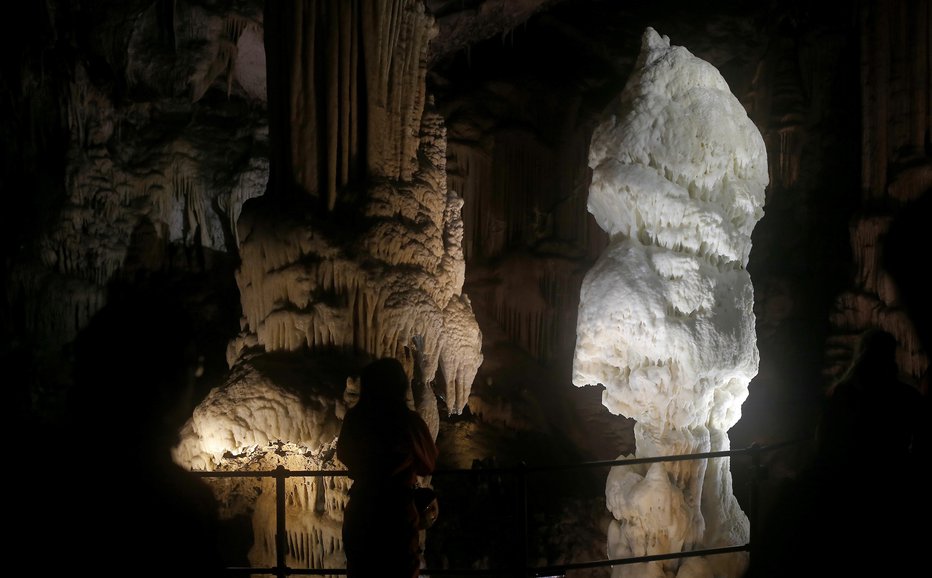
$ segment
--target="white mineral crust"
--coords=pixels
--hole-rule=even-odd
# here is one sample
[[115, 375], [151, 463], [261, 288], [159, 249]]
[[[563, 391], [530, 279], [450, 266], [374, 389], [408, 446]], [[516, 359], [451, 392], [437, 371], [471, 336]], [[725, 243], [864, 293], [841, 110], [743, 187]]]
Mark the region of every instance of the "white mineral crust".
[[[753, 289], [747, 268], [753, 228], [763, 213], [764, 191], [768, 181], [766, 151], [761, 135], [716, 68], [648, 28], [644, 33], [639, 61], [621, 96], [593, 135], [588, 162], [593, 171], [588, 207], [600, 226], [611, 235], [609, 246], [585, 278], [581, 291], [572, 381], [577, 386], [604, 385], [603, 403], [611, 412], [634, 418], [638, 458], [730, 449], [727, 431], [738, 421], [751, 379], [757, 374], [759, 362], [753, 311]], [[615, 519], [609, 533], [609, 556], [618, 558], [745, 544], [748, 538], [748, 521], [732, 493], [728, 459], [714, 459], [614, 467], [606, 488], [607, 503]], [[739, 576], [747, 565], [744, 554], [616, 566], [612, 576]]]

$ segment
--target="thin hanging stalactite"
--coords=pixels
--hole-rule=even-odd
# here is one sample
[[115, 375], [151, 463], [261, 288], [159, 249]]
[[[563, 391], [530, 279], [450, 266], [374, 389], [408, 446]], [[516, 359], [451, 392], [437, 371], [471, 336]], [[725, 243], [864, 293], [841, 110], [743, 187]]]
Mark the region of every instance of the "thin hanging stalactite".
[[326, 161], [326, 183], [327, 205], [328, 211], [332, 211], [336, 205], [337, 187], [337, 168], [339, 137], [338, 125], [340, 104], [339, 97], [340, 81], [339, 77], [340, 53], [340, 17], [338, 8], [331, 7], [328, 17], [327, 53], [332, 56], [327, 59], [326, 72], [326, 143], [325, 155]]
[[350, 131], [351, 97], [351, 90], [350, 86], [355, 80], [352, 76], [352, 44], [354, 40], [353, 31], [353, 23], [355, 7], [353, 2], [340, 2], [340, 28], [341, 32], [340, 55], [340, 94], [339, 101], [341, 105], [339, 120], [339, 143], [340, 147], [339, 160], [339, 184], [344, 187], [349, 181], [349, 160], [351, 136]]
[[350, 179], [350, 172], [358, 170], [359, 144], [360, 139], [359, 135], [360, 127], [359, 118], [360, 110], [359, 101], [361, 97], [359, 87], [359, 44], [361, 40], [358, 33], [359, 31], [360, 11], [358, 0], [352, 0], [353, 7], [349, 29], [349, 91], [348, 106], [349, 116], [348, 137], [347, 183]]

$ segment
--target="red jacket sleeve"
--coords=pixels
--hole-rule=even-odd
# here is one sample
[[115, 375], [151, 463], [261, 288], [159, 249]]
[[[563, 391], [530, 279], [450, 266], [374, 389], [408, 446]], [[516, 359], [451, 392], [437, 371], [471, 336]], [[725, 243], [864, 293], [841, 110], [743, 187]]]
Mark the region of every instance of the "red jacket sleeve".
[[432, 473], [435, 468], [439, 452], [427, 425], [421, 417], [412, 411], [411, 427], [413, 456], [414, 459], [413, 468], [415, 474], [423, 476]]

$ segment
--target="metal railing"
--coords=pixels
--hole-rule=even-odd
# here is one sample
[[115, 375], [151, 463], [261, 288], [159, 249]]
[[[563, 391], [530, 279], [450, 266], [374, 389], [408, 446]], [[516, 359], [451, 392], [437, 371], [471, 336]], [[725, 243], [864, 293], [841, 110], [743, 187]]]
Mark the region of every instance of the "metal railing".
[[[759, 532], [759, 483], [762, 477], [761, 457], [764, 453], [799, 442], [792, 441], [765, 446], [755, 444], [743, 449], [679, 455], [611, 460], [558, 465], [528, 466], [524, 464], [514, 467], [479, 468], [435, 471], [432, 478], [450, 475], [516, 475], [521, 523], [519, 539], [521, 562], [511, 569], [424, 568], [421, 572], [422, 576], [461, 575], [508, 575], [525, 577], [562, 576], [568, 571], [666, 560], [680, 558], [747, 552], [751, 555], [752, 547]], [[748, 509], [747, 514], [750, 526], [748, 543], [731, 546], [633, 557], [587, 561], [544, 566], [528, 566], [528, 530], [527, 477], [532, 473], [587, 469], [678, 461], [736, 457], [750, 455]], [[287, 544], [285, 480], [290, 477], [345, 477], [349, 473], [345, 470], [289, 470], [279, 465], [275, 470], [257, 471], [198, 471], [192, 472], [201, 477], [233, 477], [274, 478], [276, 490], [276, 530], [275, 537], [276, 565], [272, 567], [227, 567], [228, 574], [265, 574], [280, 577], [300, 575], [346, 575], [346, 568], [291, 568], [286, 565]]]

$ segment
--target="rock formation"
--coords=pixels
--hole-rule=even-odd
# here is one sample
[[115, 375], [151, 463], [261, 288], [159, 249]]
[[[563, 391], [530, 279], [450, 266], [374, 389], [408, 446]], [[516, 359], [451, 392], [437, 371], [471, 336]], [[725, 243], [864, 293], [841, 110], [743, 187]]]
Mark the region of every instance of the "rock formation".
[[[728, 431], [738, 420], [759, 360], [753, 316], [753, 288], [746, 267], [751, 247], [751, 232], [763, 213], [764, 190], [768, 181], [766, 152], [761, 135], [716, 69], [650, 28], [645, 31], [636, 68], [608, 117], [593, 135], [589, 159], [593, 172], [588, 207], [612, 241], [585, 279], [581, 291], [573, 372], [575, 386], [604, 385], [603, 403], [611, 412], [634, 418], [638, 458], [728, 450]], [[712, 459], [613, 467], [606, 486], [607, 505], [615, 519], [609, 529], [608, 546], [611, 559], [710, 548], [746, 544], [750, 525], [732, 493], [728, 459]], [[740, 576], [744, 569], [740, 554], [616, 567], [613, 576]]]

